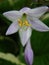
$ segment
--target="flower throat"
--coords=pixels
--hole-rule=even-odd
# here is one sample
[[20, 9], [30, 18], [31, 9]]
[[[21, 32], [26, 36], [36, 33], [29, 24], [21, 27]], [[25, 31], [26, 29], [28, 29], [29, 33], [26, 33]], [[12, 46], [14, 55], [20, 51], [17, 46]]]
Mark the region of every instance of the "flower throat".
[[26, 17], [27, 19], [27, 15], [25, 13], [23, 14], [21, 19], [18, 19], [18, 23], [20, 27], [25, 26], [30, 26], [30, 25], [27, 20]]

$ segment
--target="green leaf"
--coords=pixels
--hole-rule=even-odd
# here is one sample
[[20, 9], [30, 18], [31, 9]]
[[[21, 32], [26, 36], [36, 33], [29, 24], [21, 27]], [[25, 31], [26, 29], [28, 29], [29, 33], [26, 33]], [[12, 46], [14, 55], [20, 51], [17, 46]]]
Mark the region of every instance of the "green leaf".
[[19, 50], [18, 44], [11, 38], [3, 36], [0, 36], [0, 52], [3, 52], [8, 53], [8, 52], [12, 53], [16, 55], [18, 54]]
[[3, 59], [4, 59], [11, 62], [11, 63], [15, 63], [17, 65], [26, 65], [24, 63], [20, 62], [21, 61], [17, 58], [19, 57], [17, 57], [12, 54], [8, 53], [4, 53], [0, 52], [0, 58]]
[[0, 4], [0, 13], [1, 13], [12, 10], [18, 10], [25, 6], [26, 4], [26, 0], [20, 0], [22, 1], [18, 0], [13, 1], [15, 0], [6, 0], [1, 3]]
[[49, 52], [48, 54], [46, 53], [38, 56], [35, 56], [33, 65], [49, 65]]
[[0, 58], [0, 65], [18, 65], [16, 64], [11, 62], [4, 59]]

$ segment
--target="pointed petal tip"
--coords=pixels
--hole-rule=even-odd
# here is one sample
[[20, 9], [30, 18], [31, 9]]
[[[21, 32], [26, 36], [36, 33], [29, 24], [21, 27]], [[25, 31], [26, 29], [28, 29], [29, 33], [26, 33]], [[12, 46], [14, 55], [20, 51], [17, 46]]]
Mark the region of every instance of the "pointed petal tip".
[[8, 29], [5, 34], [6, 35], [10, 35], [15, 33], [13, 32], [12, 32]]
[[17, 32], [12, 32], [8, 30], [10, 29], [8, 29], [5, 35], [11, 35], [15, 33]]
[[9, 35], [7, 33], [4, 35]]
[[48, 6], [45, 6], [45, 7], [48, 11], [49, 7]]
[[45, 29], [41, 30], [42, 31], [38, 30], [41, 32], [49, 32], [49, 27], [46, 25]]
[[8, 31], [4, 34], [6, 35], [10, 35]]
[[5, 17], [6, 13], [6, 12], [4, 12], [3, 14]]
[[47, 6], [43, 6], [43, 10], [46, 9], [44, 10], [48, 11], [49, 7]]
[[7, 12], [5, 12], [4, 11], [3, 16], [7, 18], [8, 16]]
[[46, 9], [48, 9], [48, 6], [40, 6]]
[[7, 17], [9, 12], [10, 12], [9, 10], [8, 12], [4, 12], [3, 15]]
[[48, 8], [48, 6], [44, 6], [47, 8]]

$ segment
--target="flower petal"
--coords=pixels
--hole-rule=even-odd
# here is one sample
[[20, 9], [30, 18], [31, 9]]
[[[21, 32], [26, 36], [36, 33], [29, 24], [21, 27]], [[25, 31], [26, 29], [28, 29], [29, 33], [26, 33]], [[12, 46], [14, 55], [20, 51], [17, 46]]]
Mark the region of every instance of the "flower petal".
[[30, 41], [28, 40], [25, 50], [24, 54], [26, 62], [28, 65], [32, 65], [33, 61], [33, 52], [31, 48]]
[[6, 35], [9, 35], [14, 33], [17, 32], [20, 27], [19, 27], [17, 22], [13, 22], [9, 27], [6, 33]]
[[7, 18], [12, 21], [16, 21], [19, 17], [20, 18], [22, 14], [18, 11], [9, 11], [2, 14]]
[[31, 35], [32, 30], [31, 29], [29, 26], [27, 30], [20, 29], [19, 32], [21, 42], [24, 47], [30, 37]]
[[36, 17], [40, 18], [48, 9], [48, 7], [47, 6], [44, 6], [36, 8], [30, 10], [28, 14], [30, 16]]
[[42, 22], [38, 19], [36, 18], [32, 18], [34, 19], [30, 19], [30, 23], [32, 28], [38, 31], [43, 32], [49, 31], [49, 27], [47, 26]]
[[24, 12], [30, 10], [30, 8], [26, 7], [23, 8], [19, 11]]

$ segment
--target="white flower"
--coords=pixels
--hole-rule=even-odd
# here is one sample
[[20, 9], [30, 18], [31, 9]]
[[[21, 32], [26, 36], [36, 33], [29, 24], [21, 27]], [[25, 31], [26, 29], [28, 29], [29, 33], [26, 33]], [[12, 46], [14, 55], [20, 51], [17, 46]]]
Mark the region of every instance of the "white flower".
[[6, 33], [6, 35], [9, 35], [14, 33], [18, 31], [19, 31], [20, 38], [23, 46], [26, 44], [31, 35], [32, 28], [38, 31], [44, 32], [45, 31], [49, 31], [48, 25], [47, 27], [43, 22], [42, 22], [37, 18], [41, 18], [39, 17], [42, 16], [48, 9], [48, 7], [47, 6], [43, 6], [41, 7], [40, 7], [32, 9], [26, 7], [21, 9], [20, 11], [10, 11], [3, 13], [4, 16], [8, 18], [8, 19], [12, 21], [12, 23], [9, 27]]
[[33, 52], [30, 45], [30, 41], [29, 40], [31, 35], [32, 29], [34, 29], [41, 32], [49, 31], [49, 27], [44, 24], [44, 23], [39, 20], [39, 19], [48, 9], [48, 7], [46, 6], [41, 6], [43, 7], [39, 7], [37, 8], [31, 9], [27, 7], [23, 8], [19, 11], [10, 11], [3, 13], [4, 16], [8, 18], [8, 19], [12, 21], [12, 23], [9, 27], [6, 33], [6, 35], [9, 35], [17, 32], [18, 30], [19, 32], [19, 33], [22, 45], [25, 46], [26, 45], [25, 51], [24, 56], [25, 54], [25, 59], [28, 65], [32, 65], [33, 57]]

